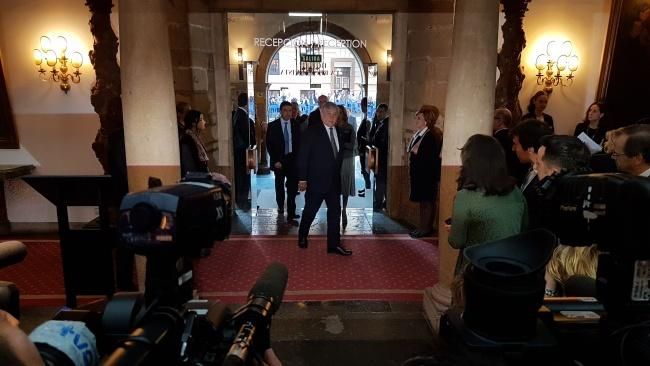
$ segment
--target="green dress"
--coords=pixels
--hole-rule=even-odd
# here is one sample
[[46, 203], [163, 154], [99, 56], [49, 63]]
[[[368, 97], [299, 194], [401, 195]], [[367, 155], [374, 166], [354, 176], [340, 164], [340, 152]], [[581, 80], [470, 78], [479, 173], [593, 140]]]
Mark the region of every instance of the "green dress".
[[461, 249], [456, 266], [455, 275], [460, 274], [466, 265], [462, 250], [467, 247], [504, 238], [517, 234], [526, 229], [528, 222], [527, 203], [519, 188], [515, 188], [509, 194], [502, 196], [494, 195], [486, 196], [483, 192], [463, 189], [458, 192], [455, 198], [453, 209], [451, 231], [449, 238], [450, 245], [454, 248]]

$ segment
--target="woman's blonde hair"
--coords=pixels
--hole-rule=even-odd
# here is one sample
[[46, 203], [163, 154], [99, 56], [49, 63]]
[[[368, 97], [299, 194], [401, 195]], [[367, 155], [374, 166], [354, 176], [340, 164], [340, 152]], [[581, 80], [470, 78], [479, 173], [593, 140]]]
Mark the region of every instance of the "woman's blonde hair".
[[431, 130], [435, 125], [440, 113], [438, 108], [432, 105], [423, 105], [416, 113], [416, 115], [421, 114], [426, 122], [426, 126]]
[[605, 140], [603, 144], [603, 147], [605, 152], [610, 154], [614, 152], [614, 140], [618, 137], [623, 134], [623, 128], [618, 128], [618, 129], [607, 131], [605, 135]]
[[560, 285], [564, 284], [567, 279], [572, 276], [577, 275], [587, 276], [592, 278], [596, 278], [596, 271], [599, 252], [596, 245], [585, 247], [576, 247], [560, 245], [554, 249], [552, 257], [547, 266], [547, 274]]

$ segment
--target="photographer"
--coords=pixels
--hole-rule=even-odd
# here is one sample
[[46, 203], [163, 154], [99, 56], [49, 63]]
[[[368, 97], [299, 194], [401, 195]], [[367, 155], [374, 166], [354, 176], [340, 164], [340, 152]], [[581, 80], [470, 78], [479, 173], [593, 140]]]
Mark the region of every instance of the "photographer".
[[[554, 211], [552, 207], [548, 207], [551, 203], [550, 197], [557, 191], [557, 180], [568, 175], [583, 174], [589, 172], [590, 153], [586, 146], [576, 137], [561, 135], [549, 135], [541, 138], [538, 153], [538, 158], [533, 165], [540, 183], [536, 188], [537, 207], [542, 207], [541, 226], [551, 228], [554, 219], [552, 215]], [[583, 276], [595, 279], [598, 253], [595, 246], [579, 247], [560, 245], [554, 251], [552, 258], [547, 266], [545, 295], [551, 297], [563, 294], [568, 295], [562, 290], [567, 280], [574, 276]], [[582, 291], [591, 292], [589, 288]]]

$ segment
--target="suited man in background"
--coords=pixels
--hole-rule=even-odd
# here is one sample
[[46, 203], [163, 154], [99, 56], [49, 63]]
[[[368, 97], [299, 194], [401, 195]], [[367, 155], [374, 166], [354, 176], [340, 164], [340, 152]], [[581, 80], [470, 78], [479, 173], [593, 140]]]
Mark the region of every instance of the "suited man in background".
[[388, 160], [389, 138], [389, 126], [388, 128], [389, 119], [388, 106], [382, 103], [378, 105], [375, 115], [375, 122], [370, 132], [370, 144], [378, 148], [378, 171], [375, 175], [375, 186], [373, 207], [375, 211], [380, 211], [386, 207], [386, 196], [387, 174]]
[[321, 118], [321, 115], [320, 110], [324, 105], [324, 104], [328, 102], [328, 97], [324, 95], [319, 95], [318, 100], [319, 108], [316, 109], [310, 113], [308, 120], [308, 126], [317, 125], [323, 122]]
[[335, 126], [339, 111], [335, 103], [327, 102], [319, 108], [321, 116], [322, 123], [309, 126], [302, 137], [301, 146], [298, 158], [298, 169], [299, 191], [306, 191], [305, 198], [305, 206], [299, 229], [299, 237], [298, 244], [300, 248], [307, 248], [308, 244], [307, 236], [311, 225], [324, 199], [327, 206], [327, 252], [347, 256], [353, 253], [341, 245], [340, 238], [340, 224], [341, 208], [340, 204], [341, 186], [341, 178], [340, 174], [342, 162], [341, 143]]
[[294, 219], [299, 218], [295, 211], [296, 209], [295, 199], [297, 188], [296, 156], [298, 151], [300, 132], [300, 128], [297, 121], [291, 118], [292, 114], [292, 104], [284, 100], [280, 105], [280, 118], [269, 123], [266, 136], [267, 148], [270, 158], [270, 166], [275, 175], [275, 185], [276, 201], [278, 205], [278, 213], [284, 214], [285, 192], [285, 178], [286, 180], [287, 219], [297, 224]]
[[365, 185], [364, 189], [359, 190], [358, 193], [360, 197], [365, 197], [365, 190], [371, 188], [370, 181], [370, 175], [366, 169], [366, 147], [368, 146], [369, 134], [372, 127], [371, 123], [367, 117], [367, 98], [363, 97], [360, 103], [361, 109], [364, 114], [364, 118], [359, 127], [357, 134], [357, 140], [359, 157], [362, 175], [364, 179]]
[[247, 173], [246, 150], [250, 147], [256, 144], [255, 131], [254, 123], [249, 117], [247, 109], [248, 101], [248, 97], [246, 93], [241, 93], [238, 97], [238, 107], [234, 112], [232, 118], [234, 160], [235, 180], [235, 202], [240, 209], [246, 210], [250, 210], [250, 203], [248, 199], [251, 186], [250, 178]]

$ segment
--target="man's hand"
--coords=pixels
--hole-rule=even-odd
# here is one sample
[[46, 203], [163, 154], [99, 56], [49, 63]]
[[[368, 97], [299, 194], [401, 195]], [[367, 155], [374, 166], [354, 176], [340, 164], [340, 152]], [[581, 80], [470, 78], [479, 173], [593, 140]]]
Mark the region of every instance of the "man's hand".
[[274, 165], [275, 168], [278, 169], [282, 169], [282, 164], [280, 162], [276, 162]]
[[298, 189], [300, 192], [304, 192], [307, 188], [307, 181], [299, 181], [298, 185]]

